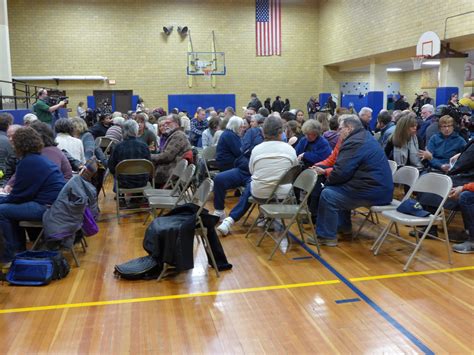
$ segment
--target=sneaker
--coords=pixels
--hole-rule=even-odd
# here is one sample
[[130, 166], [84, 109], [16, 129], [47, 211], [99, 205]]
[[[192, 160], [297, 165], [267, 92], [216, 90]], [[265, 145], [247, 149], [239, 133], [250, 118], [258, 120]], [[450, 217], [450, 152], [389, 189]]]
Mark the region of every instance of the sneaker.
[[213, 216], [214, 215], [219, 217], [219, 222], [222, 222], [226, 217], [226, 212], [223, 210], [216, 210], [213, 212]]
[[257, 227], [260, 227], [261, 228], [265, 226], [266, 224], [266, 219], [264, 218], [259, 218], [258, 222], [257, 223]]
[[217, 231], [223, 236], [225, 236], [229, 234], [232, 226], [234, 224], [234, 220], [230, 217], [226, 217], [221, 224], [217, 227]]
[[326, 238], [318, 237], [319, 244], [322, 245], [331, 247], [335, 247], [338, 245], [338, 241], [337, 238]]
[[453, 245], [452, 249], [453, 251], [458, 253], [465, 254], [474, 253], [474, 242], [468, 241], [465, 242], [460, 244], [457, 244]]

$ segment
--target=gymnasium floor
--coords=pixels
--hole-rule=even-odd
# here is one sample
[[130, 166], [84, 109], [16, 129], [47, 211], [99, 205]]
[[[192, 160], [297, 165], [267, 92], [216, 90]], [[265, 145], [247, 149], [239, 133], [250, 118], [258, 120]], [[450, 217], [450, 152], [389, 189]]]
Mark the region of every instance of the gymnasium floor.
[[[379, 256], [375, 257], [368, 250], [379, 229], [368, 224], [359, 240], [343, 240], [337, 248], [322, 247], [322, 257], [316, 256], [314, 247], [301, 246], [295, 241], [286, 255], [278, 251], [272, 261], [266, 260], [274, 244], [267, 238], [260, 247], [255, 247], [256, 233], [249, 239], [244, 238], [245, 228], [238, 224], [231, 235], [221, 240], [233, 269], [222, 273], [219, 279], [207, 266], [207, 260], [201, 247], [196, 249], [195, 269], [172, 275], [161, 282], [117, 280], [113, 275], [113, 265], [145, 254], [141, 245], [145, 228], [142, 224], [144, 215], [135, 214], [125, 218], [119, 227], [115, 217], [113, 196], [109, 186], [106, 198], [101, 197], [102, 212], [99, 235], [88, 239], [89, 247], [86, 254], [77, 249], [82, 266], [73, 268], [69, 276], [48, 286], [35, 288], [0, 286], [0, 325], [2, 329], [2, 353], [98, 353], [107, 354], [130, 353], [321, 353], [448, 353], [465, 354], [474, 352], [474, 256], [453, 254], [454, 265], [448, 265], [445, 247], [438, 241], [428, 240], [407, 273], [401, 272], [410, 248], [396, 241], [385, 243]], [[227, 207], [233, 206], [237, 199], [229, 197]], [[461, 221], [457, 216], [452, 228], [459, 228]], [[354, 217], [354, 226], [361, 222], [361, 217]]]

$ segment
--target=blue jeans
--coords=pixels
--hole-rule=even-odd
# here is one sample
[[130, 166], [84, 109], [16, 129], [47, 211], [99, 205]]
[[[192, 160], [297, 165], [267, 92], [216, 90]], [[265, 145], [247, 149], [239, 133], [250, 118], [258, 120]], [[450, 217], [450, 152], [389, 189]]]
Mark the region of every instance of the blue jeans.
[[5, 243], [5, 250], [3, 254], [0, 258], [2, 262], [9, 262], [13, 259], [16, 252], [25, 249], [25, 243], [24, 236], [21, 235], [18, 223], [20, 221], [41, 221], [43, 215], [46, 210], [46, 206], [33, 202], [25, 202], [27, 203], [15, 204], [4, 203], [0, 204], [0, 227], [3, 232]]
[[[238, 220], [246, 211], [244, 203], [247, 204], [248, 197], [250, 196], [250, 187], [251, 175], [245, 173], [237, 168], [233, 168], [233, 169], [222, 172], [217, 175], [214, 180], [214, 206], [216, 210], [224, 210], [226, 191], [230, 189], [234, 189], [242, 186], [246, 187], [244, 192], [240, 199], [238, 204], [235, 206], [230, 215], [234, 220]], [[232, 213], [237, 209], [236, 213]], [[232, 216], [238, 217], [236, 219]]]
[[474, 243], [474, 192], [465, 191], [460, 194], [459, 203], [465, 227], [469, 232], [469, 240]]
[[349, 196], [340, 188], [332, 186], [329, 186], [324, 188], [320, 196], [320, 198], [317, 215], [317, 219], [316, 234], [320, 237], [328, 239], [336, 239], [337, 232], [340, 231], [348, 232], [352, 229], [351, 216], [351, 210], [363, 206], [368, 207], [374, 204], [371, 202], [353, 198]]

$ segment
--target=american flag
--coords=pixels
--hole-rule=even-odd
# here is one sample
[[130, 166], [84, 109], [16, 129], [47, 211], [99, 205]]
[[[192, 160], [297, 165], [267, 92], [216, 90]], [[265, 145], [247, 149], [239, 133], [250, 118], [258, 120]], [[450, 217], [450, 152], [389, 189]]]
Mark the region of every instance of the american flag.
[[256, 0], [256, 56], [264, 56], [281, 55], [281, 0]]

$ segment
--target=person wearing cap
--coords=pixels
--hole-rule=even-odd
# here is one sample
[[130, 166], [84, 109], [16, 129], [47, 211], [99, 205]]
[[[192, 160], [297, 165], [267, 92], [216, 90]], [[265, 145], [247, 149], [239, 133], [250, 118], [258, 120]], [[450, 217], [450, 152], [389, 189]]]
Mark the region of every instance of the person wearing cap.
[[452, 189], [450, 193], [450, 197], [458, 200], [464, 223], [466, 231], [470, 234], [468, 240], [462, 243], [456, 244], [452, 247], [453, 251], [464, 254], [474, 253], [474, 182], [470, 182], [461, 186], [456, 187]]

